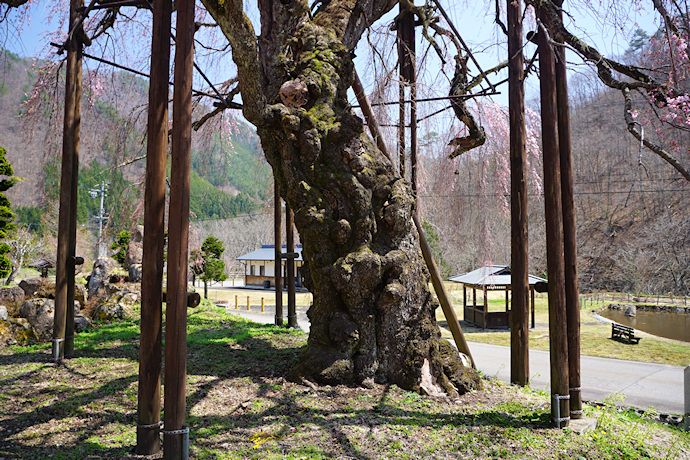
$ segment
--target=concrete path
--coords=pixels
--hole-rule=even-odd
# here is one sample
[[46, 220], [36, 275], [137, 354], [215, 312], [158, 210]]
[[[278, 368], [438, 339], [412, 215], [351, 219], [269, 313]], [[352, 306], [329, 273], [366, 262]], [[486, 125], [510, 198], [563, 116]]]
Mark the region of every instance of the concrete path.
[[[684, 409], [683, 394], [684, 367], [587, 356], [581, 356], [581, 383], [583, 400], [592, 401], [602, 401], [613, 393], [622, 393], [626, 399], [620, 404], [644, 409], [653, 408], [662, 413], [682, 414]], [[469, 342], [470, 350], [480, 371], [486, 376], [495, 377], [503, 381], [510, 381], [510, 347], [473, 342]], [[548, 391], [550, 383], [549, 351], [530, 350], [530, 365], [531, 387]]]
[[[644, 409], [653, 408], [661, 413], [682, 414], [684, 410], [683, 367], [586, 356], [581, 356], [581, 375], [582, 399], [588, 401], [603, 401], [613, 393], [622, 393], [626, 399], [620, 404]], [[470, 350], [480, 371], [486, 376], [508, 382], [510, 378], [510, 347], [473, 342], [469, 342]], [[549, 355], [547, 351], [530, 350], [530, 364], [531, 388], [548, 390], [550, 382]], [[238, 315], [259, 323], [274, 323], [274, 312], [264, 312], [237, 310], [233, 306], [227, 309], [228, 313]], [[309, 323], [305, 310], [300, 308], [297, 313], [299, 327], [306, 332], [309, 332]]]

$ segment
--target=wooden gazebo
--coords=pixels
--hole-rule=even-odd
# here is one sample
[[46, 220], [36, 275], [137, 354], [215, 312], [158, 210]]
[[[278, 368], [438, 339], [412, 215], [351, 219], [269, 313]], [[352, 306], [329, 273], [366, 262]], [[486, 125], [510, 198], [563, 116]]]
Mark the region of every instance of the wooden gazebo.
[[48, 270], [55, 268], [55, 262], [51, 260], [45, 258], [41, 258], [36, 261], [28, 265], [30, 267], [40, 271], [42, 278], [48, 278]]
[[[463, 284], [463, 308], [465, 321], [483, 328], [505, 328], [510, 326], [510, 302], [509, 293], [512, 284], [510, 267], [501, 265], [487, 265], [470, 272], [449, 278], [449, 280]], [[505, 311], [489, 311], [488, 304], [488, 293], [490, 291], [505, 290]], [[528, 275], [531, 309], [532, 328], [535, 324], [535, 284], [540, 283], [546, 283], [545, 279], [532, 275]], [[477, 290], [481, 290], [483, 294], [483, 303], [477, 305]], [[467, 287], [472, 288], [472, 303], [468, 305]]]

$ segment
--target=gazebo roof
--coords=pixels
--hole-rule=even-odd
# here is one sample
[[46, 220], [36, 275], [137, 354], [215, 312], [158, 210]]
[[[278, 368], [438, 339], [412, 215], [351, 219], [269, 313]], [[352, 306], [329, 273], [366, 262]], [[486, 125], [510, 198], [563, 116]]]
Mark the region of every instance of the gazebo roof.
[[[275, 245], [262, 245], [261, 248], [241, 256], [237, 257], [236, 260], [243, 261], [275, 261]], [[302, 256], [302, 244], [295, 244], [295, 252], [299, 255], [294, 261], [303, 261]], [[286, 250], [286, 246], [285, 245], [281, 246], [284, 253]]]
[[55, 263], [52, 261], [46, 258], [39, 258], [39, 259], [29, 265], [29, 267], [34, 268], [41, 270], [39, 269], [49, 268], [47, 269], [55, 268]]
[[[509, 266], [499, 265], [488, 265], [464, 274], [453, 276], [448, 280], [464, 284], [483, 287], [486, 286], [504, 287], [512, 285], [511, 274], [511, 270]], [[548, 280], [532, 275], [528, 275], [528, 285], [533, 286], [539, 282], [545, 282]]]

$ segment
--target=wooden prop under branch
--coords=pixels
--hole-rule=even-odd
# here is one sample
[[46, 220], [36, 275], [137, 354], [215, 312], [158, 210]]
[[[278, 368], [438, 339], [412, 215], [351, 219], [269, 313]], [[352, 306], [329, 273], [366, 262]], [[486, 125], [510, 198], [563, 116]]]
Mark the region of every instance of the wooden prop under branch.
[[[468, 356], [474, 368], [477, 368], [461, 329], [456, 315], [448, 296], [437, 266], [434, 261], [428, 244], [424, 235], [422, 227], [415, 212], [413, 215], [413, 221], [418, 232], [423, 257], [431, 275], [433, 285], [458, 350]], [[377, 129], [378, 125], [376, 121], [368, 99], [355, 70], [355, 75], [353, 89], [364, 114], [366, 121], [373, 138], [376, 140], [379, 150], [390, 160], [391, 158], [382, 135]]]

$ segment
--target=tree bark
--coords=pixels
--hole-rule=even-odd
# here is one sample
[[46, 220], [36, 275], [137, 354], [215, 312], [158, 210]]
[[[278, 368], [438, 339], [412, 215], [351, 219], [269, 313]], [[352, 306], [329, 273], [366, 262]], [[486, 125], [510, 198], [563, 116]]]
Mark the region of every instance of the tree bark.
[[[314, 294], [314, 303], [307, 313], [311, 323], [309, 341], [299, 363], [289, 374], [294, 380], [307, 379], [322, 383], [395, 383], [403, 388], [434, 394], [462, 393], [482, 387], [477, 372], [463, 365], [458, 352], [441, 335], [434, 316], [437, 305], [428, 289], [429, 275], [420, 253], [418, 238], [412, 222], [414, 198], [408, 183], [397, 177], [395, 169], [364, 133], [362, 120], [353, 114], [347, 101], [347, 89], [352, 85], [354, 69], [350, 53], [362, 28], [354, 11], [383, 11], [380, 3], [364, 2], [358, 10], [354, 1], [333, 1], [310, 20], [307, 2], [273, 2], [261, 0], [262, 26], [258, 55], [249, 57], [250, 63], [261, 62], [261, 75], [252, 74], [253, 82], [261, 81], [261, 91], [266, 107], [252, 100], [251, 114], [261, 114], [255, 121], [267, 160], [271, 164], [281, 194], [293, 211], [307, 266], [307, 285]], [[236, 3], [203, 0], [232, 43], [239, 39], [223, 16], [242, 17], [226, 10]], [[248, 69], [239, 69], [240, 87]]]

